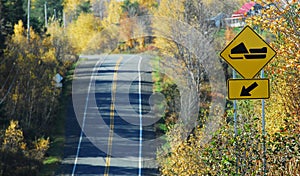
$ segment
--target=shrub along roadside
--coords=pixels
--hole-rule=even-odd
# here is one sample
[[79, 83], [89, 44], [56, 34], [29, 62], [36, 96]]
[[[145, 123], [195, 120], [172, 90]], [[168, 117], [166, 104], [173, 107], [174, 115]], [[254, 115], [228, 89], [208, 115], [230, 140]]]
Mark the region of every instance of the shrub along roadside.
[[42, 166], [38, 175], [44, 176], [49, 175], [55, 175], [55, 173], [59, 168], [64, 155], [65, 130], [65, 122], [67, 111], [66, 113], [68, 104], [69, 103], [71, 98], [72, 84], [73, 73], [77, 63], [74, 63], [64, 78], [62, 92], [59, 102], [60, 102], [60, 106], [58, 114], [53, 122], [53, 127], [50, 132], [50, 137], [51, 141], [49, 150], [47, 151], [47, 155], [43, 161], [43, 166]]
[[[270, 64], [265, 67], [266, 77], [270, 77], [272, 87], [270, 100], [266, 100], [266, 123], [267, 135], [265, 140], [267, 151], [266, 155], [268, 175], [296, 175], [300, 173], [300, 156], [299, 149], [300, 145], [299, 90], [299, 59], [300, 55], [299, 50], [299, 30], [300, 23], [298, 14], [300, 3], [295, 1], [280, 1], [272, 4], [269, 8], [263, 10], [261, 15], [252, 17], [248, 21], [249, 24], [263, 30], [266, 36], [273, 36], [273, 41], [270, 45], [277, 51], [277, 55]], [[228, 111], [224, 119], [223, 125], [208, 144], [201, 146], [197, 141], [202, 138], [202, 129], [198, 128], [190, 138], [181, 143], [176, 143], [170, 146], [170, 150], [159, 155], [159, 159], [162, 175], [263, 175], [262, 168], [262, 155], [261, 116], [261, 101], [244, 101], [242, 100], [238, 102], [238, 136], [234, 139], [234, 128], [232, 122], [232, 106]], [[176, 135], [166, 134], [173, 141], [178, 141]], [[267, 0], [265, 1], [257, 1], [267, 6], [271, 1]], [[236, 156], [238, 159], [236, 163]]]
[[[7, 47], [1, 60], [2, 64], [0, 68], [1, 75], [0, 80], [7, 83], [1, 87], [1, 94], [6, 93], [3, 100], [3, 104], [1, 104], [1, 119], [4, 131], [0, 131], [0, 156], [0, 175], [38, 175], [43, 164], [49, 164], [58, 161], [62, 155], [64, 137], [63, 134], [64, 127], [63, 123], [64, 117], [63, 113], [64, 105], [59, 103], [64, 101], [66, 90], [62, 94], [60, 89], [55, 87], [56, 83], [53, 78], [58, 72], [65, 78], [65, 82], [69, 81], [66, 75], [66, 70], [69, 70], [71, 65], [76, 59], [71, 48], [64, 39], [64, 36], [57, 33], [52, 33], [49, 35], [38, 35], [31, 29], [31, 40], [27, 40], [24, 27], [21, 21], [15, 25], [14, 35], [7, 39]], [[55, 32], [61, 32], [62, 28], [57, 27]], [[40, 174], [43, 175], [55, 175], [53, 174]], [[44, 162], [44, 156], [48, 157]], [[49, 148], [49, 153], [46, 152]]]

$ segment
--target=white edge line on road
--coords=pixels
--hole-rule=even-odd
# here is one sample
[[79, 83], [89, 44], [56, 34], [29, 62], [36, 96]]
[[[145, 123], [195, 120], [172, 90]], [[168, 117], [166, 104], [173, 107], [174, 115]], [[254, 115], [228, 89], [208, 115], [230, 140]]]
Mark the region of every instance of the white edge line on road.
[[[72, 176], [74, 176], [75, 173], [78, 160], [80, 149], [83, 136], [83, 133], [85, 125], [86, 116], [88, 104], [90, 91], [91, 89], [92, 81], [94, 77], [96, 69], [98, 66], [98, 65], [102, 65], [102, 64], [105, 60], [106, 57], [105, 56], [103, 60], [99, 60], [98, 60], [95, 65], [93, 69], [88, 88], [88, 92], [87, 93], [85, 107], [84, 111], [82, 124], [80, 136], [78, 143], [76, 155], [74, 162], [73, 168], [72, 171]], [[98, 63], [101, 61], [103, 61], [100, 64]]]
[[139, 167], [138, 176], [141, 176], [142, 168], [142, 129], [143, 131], [142, 126], [142, 104], [141, 87], [141, 74], [140, 69], [141, 63], [143, 59], [140, 55], [139, 57], [140, 57], [138, 65], [138, 69], [139, 83], [139, 112], [140, 125], [139, 142]]

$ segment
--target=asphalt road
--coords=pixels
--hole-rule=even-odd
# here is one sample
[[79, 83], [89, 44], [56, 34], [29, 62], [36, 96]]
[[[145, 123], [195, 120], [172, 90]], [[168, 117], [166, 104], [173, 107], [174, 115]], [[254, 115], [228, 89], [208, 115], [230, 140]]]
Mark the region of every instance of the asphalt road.
[[91, 56], [81, 56], [88, 59], [81, 62], [74, 76], [72, 101], [68, 109], [68, 117], [66, 121], [66, 138], [64, 159], [61, 168], [56, 175], [128, 175], [132, 176], [137, 175], [158, 175], [157, 165], [155, 161], [155, 157], [157, 146], [155, 142], [151, 143], [151, 140], [155, 139], [154, 124], [159, 118], [153, 115], [149, 102], [152, 96], [152, 70], [149, 56], [131, 55], [120, 55], [98, 56], [95, 55]]

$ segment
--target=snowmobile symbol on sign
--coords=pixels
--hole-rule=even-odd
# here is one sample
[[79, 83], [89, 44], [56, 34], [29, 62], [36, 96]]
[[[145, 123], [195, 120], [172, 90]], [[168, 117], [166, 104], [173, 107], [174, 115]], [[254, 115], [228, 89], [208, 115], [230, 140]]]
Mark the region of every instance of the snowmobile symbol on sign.
[[235, 47], [231, 49], [231, 54], [229, 54], [229, 57], [232, 59], [244, 59], [242, 58], [249, 59], [264, 59], [266, 58], [267, 48], [268, 47], [256, 48], [249, 49], [250, 53], [249, 54], [248, 50], [243, 42], [241, 43]]

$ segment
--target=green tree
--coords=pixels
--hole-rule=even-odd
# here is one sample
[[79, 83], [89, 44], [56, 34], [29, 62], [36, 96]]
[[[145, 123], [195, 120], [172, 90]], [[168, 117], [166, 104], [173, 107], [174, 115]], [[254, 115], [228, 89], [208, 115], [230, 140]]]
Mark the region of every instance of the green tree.
[[[45, 28], [45, 3], [47, 8], [47, 10], [46, 8], [47, 14], [47, 20], [56, 19], [61, 21], [62, 19], [63, 14], [62, 13], [63, 8], [62, 3], [63, 0], [35, 0], [31, 2], [31, 8], [30, 15], [31, 25], [35, 31], [39, 32], [39, 33], [43, 31]], [[24, 8], [26, 11], [27, 14], [27, 0], [25, 4], [24, 2]]]
[[26, 19], [25, 12], [23, 9], [23, 1], [21, 0], [1, 0], [0, 5], [0, 31], [1, 29], [0, 36], [0, 56], [2, 52], [2, 51], [5, 47], [5, 42], [4, 42], [6, 38], [7, 37], [13, 33], [14, 25], [14, 24], [18, 23], [19, 20], [25, 20]]
[[66, 24], [72, 23], [72, 21], [77, 19], [81, 13], [90, 13], [91, 11], [91, 5], [89, 0], [64, 0], [63, 3], [63, 8], [65, 13], [66, 19]]
[[[3, 23], [4, 25], [3, 12], [2, 7], [3, 9], [2, 1], [0, 1], [0, 41], [5, 41], [4, 30]], [[2, 50], [4, 47], [4, 42], [1, 42], [0, 45], [0, 58], [2, 55]]]
[[18, 23], [19, 20], [25, 20], [25, 12], [23, 9], [23, 1], [21, 0], [1, 0], [2, 6], [2, 17], [4, 20], [4, 26], [9, 35], [13, 33], [14, 25], [14, 24]]
[[136, 16], [142, 15], [141, 12], [140, 6], [138, 2], [137, 1], [131, 2], [129, 1], [131, 0], [126, 0], [122, 3], [124, 4], [121, 4], [122, 11], [123, 15], [125, 12], [125, 14], [128, 18]]

